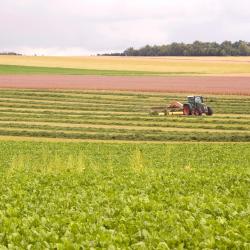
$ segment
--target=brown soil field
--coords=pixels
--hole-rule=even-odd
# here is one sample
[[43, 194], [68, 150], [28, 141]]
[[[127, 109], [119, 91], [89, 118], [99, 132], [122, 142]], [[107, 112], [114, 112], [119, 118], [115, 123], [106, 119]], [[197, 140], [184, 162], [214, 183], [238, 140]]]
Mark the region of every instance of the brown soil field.
[[136, 91], [159, 92], [175, 92], [198, 93], [223, 94], [229, 94], [250, 95], [250, 77], [229, 77], [211, 76], [207, 77], [203, 76], [193, 77], [138, 77], [104, 76], [63, 76], [55, 75], [51, 76], [45, 75], [40, 76], [36, 75], [29, 76], [17, 75], [0, 75], [0, 88], [20, 88], [43, 89], [71, 89], [94, 90], [117, 90]]

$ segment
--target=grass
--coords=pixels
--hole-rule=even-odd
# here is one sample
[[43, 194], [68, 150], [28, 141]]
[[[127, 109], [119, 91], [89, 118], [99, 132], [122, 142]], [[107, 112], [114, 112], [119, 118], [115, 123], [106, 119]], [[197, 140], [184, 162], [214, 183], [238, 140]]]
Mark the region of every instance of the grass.
[[247, 249], [249, 245], [249, 230], [248, 191], [249, 182], [250, 144], [185, 144], [181, 143], [169, 145], [153, 144], [66, 143], [32, 142], [8, 142], [0, 141], [0, 223], [0, 248], [5, 249], [78, 249], [82, 248], [105, 249], [202, 249]]
[[[0, 70], [1, 74], [15, 74], [19, 73], [28, 74], [42, 74], [46, 73], [53, 74], [62, 74], [115, 75], [179, 75], [241, 75], [250, 74], [249, 63], [249, 58], [236, 58], [228, 57], [224, 58], [220, 57], [208, 58], [204, 57], [196, 58], [169, 57], [155, 58], [149, 58], [104, 57], [43, 57], [11, 56], [0, 56]], [[13, 65], [8, 67], [7, 65]]]
[[83, 75], [106, 76], [161, 76], [184, 75], [191, 75], [196, 74], [193, 72], [163, 72], [143, 71], [139, 71], [117, 70], [108, 70], [86, 69], [63, 68], [57, 67], [39, 67], [29, 66], [7, 65], [0, 65], [0, 75], [6, 75], [4, 74], [11, 75], [47, 75]]
[[215, 115], [211, 117], [185, 117], [181, 116], [155, 117], [149, 115], [150, 107], [167, 104], [174, 100], [179, 100], [185, 103], [185, 96], [182, 94], [166, 94], [119, 92], [97, 91], [72, 91], [25, 90], [1, 89], [0, 94], [0, 136], [13, 136], [37, 138], [42, 137], [60, 139], [102, 140], [159, 141], [208, 141], [212, 142], [221, 141], [250, 141], [250, 112], [249, 108], [250, 98], [246, 96], [207, 96], [207, 104], [212, 106], [215, 111]]

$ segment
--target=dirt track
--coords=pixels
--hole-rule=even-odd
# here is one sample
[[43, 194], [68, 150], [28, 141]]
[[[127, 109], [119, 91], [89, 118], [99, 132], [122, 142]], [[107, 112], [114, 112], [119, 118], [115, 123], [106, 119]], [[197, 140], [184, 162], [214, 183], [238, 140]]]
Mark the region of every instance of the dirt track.
[[14, 76], [0, 75], [0, 88], [27, 88], [50, 89], [75, 89], [98, 90], [124, 90], [135, 91], [170, 92], [179, 92], [202, 93], [225, 94], [235, 94], [250, 95], [250, 77], [130, 77], [84, 76], [39, 76], [35, 75], [31, 76]]

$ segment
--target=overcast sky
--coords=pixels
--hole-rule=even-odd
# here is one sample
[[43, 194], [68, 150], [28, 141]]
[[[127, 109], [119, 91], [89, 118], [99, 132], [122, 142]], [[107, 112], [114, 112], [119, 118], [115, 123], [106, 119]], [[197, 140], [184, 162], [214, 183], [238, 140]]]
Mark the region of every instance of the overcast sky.
[[243, 40], [250, 41], [250, 0], [0, 0], [0, 51], [14, 51], [27, 54], [62, 55], [86, 55], [107, 52], [119, 52], [131, 46], [137, 48], [148, 44], [157, 45], [175, 42], [191, 42], [195, 40], [206, 41]]

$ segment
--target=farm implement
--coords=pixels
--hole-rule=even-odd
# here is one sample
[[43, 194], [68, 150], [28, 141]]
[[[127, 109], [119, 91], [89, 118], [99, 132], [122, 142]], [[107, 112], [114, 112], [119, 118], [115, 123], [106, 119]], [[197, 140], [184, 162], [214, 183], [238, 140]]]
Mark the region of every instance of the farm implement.
[[183, 104], [181, 102], [175, 101], [166, 106], [154, 107], [151, 108], [150, 113], [152, 115], [165, 115], [176, 114], [188, 116], [194, 115], [196, 116], [200, 116], [204, 114], [209, 116], [213, 115], [213, 111], [212, 108], [206, 105], [203, 100], [204, 100], [202, 96], [188, 96], [187, 98], [187, 102]]

